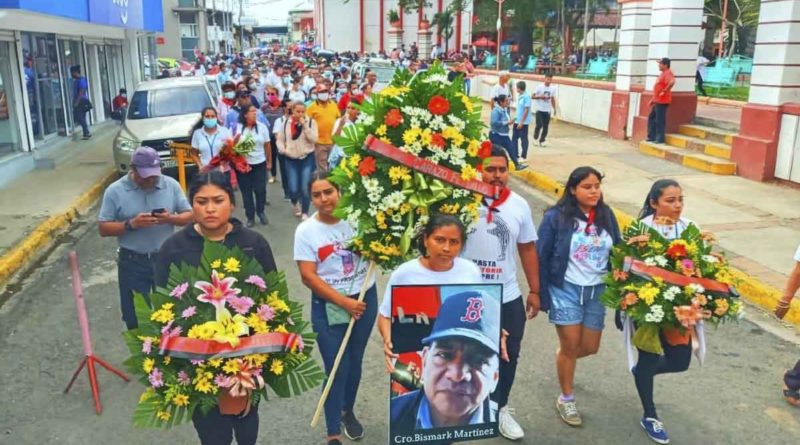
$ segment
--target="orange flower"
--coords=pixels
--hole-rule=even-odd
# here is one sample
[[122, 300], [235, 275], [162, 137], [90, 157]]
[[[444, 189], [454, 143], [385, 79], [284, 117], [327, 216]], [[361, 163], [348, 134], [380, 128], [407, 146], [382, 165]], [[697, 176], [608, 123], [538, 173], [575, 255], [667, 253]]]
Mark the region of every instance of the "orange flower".
[[729, 304], [727, 300], [723, 299], [717, 299], [719, 300], [715, 300], [716, 306], [714, 312], [716, 315], [721, 317], [727, 313], [729, 309]]
[[450, 109], [450, 104], [448, 100], [444, 97], [439, 95], [434, 95], [430, 100], [427, 107], [430, 112], [435, 115], [443, 115], [448, 113]]
[[493, 145], [491, 141], [483, 141], [480, 146], [479, 153], [478, 151], [478, 156], [482, 159], [488, 158], [491, 154], [492, 148]]
[[613, 279], [616, 281], [624, 281], [628, 279], [628, 273], [622, 270], [618, 269], [614, 269], [613, 272]]
[[685, 245], [686, 244], [673, 242], [668, 249], [666, 253], [668, 257], [675, 258], [683, 258], [689, 256]]
[[707, 298], [702, 294], [697, 293], [699, 294], [695, 294], [695, 296], [692, 300], [692, 303], [697, 306], [704, 307], [708, 302]]
[[360, 175], [365, 176], [369, 176], [377, 170], [375, 157], [366, 157], [359, 163], [358, 168]]
[[638, 302], [638, 298], [636, 294], [632, 292], [628, 292], [623, 298], [620, 303], [621, 309], [625, 310], [628, 307], [633, 305], [637, 303]]
[[445, 148], [446, 142], [443, 136], [439, 133], [434, 133], [431, 138], [431, 145], [432, 145], [440, 149], [441, 149]]
[[403, 116], [399, 109], [390, 109], [384, 118], [384, 122], [387, 126], [395, 128], [396, 127], [403, 123]]
[[685, 328], [689, 328], [695, 325], [699, 321], [705, 318], [710, 318], [711, 312], [692, 305], [686, 305], [684, 306], [677, 306], [673, 308], [677, 319]]

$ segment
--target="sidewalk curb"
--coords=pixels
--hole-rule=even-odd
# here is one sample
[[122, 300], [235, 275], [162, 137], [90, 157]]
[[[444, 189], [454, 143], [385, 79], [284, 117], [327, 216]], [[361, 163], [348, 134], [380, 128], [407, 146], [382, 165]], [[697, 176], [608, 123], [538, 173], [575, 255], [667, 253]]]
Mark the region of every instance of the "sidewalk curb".
[[67, 229], [78, 216], [92, 206], [103, 193], [106, 187], [118, 178], [117, 170], [110, 170], [97, 181], [86, 191], [76, 198], [65, 212], [51, 216], [41, 223], [27, 236], [12, 247], [0, 257], [0, 287], [4, 286], [16, 273], [29, 267], [51, 244], [56, 235]]
[[[782, 291], [771, 286], [761, 283], [758, 279], [732, 267], [731, 272], [740, 282], [737, 289], [743, 299], [756, 306], [771, 313], [782, 295]], [[542, 173], [530, 170], [515, 171], [513, 174], [531, 186], [558, 198], [564, 191], [564, 186], [553, 178]], [[800, 327], [800, 301], [792, 300], [792, 309], [786, 314], [784, 321], [791, 323], [796, 327]], [[636, 218], [618, 209], [613, 208], [615, 214], [621, 227], [625, 227]]]

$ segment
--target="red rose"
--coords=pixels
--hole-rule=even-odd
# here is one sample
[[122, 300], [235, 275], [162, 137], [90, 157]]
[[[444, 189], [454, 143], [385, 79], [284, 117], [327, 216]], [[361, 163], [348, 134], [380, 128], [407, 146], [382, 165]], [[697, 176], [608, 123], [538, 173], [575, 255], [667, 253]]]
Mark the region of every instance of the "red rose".
[[390, 110], [386, 115], [384, 121], [385, 124], [390, 127], [397, 127], [403, 123], [403, 118], [402, 114], [399, 109], [394, 109]]
[[493, 145], [491, 141], [486, 141], [482, 142], [478, 153], [478, 157], [482, 159], [488, 158], [491, 154], [492, 148]]
[[376, 161], [374, 157], [366, 157], [358, 164], [358, 169], [359, 173], [363, 176], [368, 176], [372, 174], [376, 171]]
[[446, 142], [443, 136], [439, 133], [434, 133], [431, 137], [431, 143], [432, 145], [441, 149], [445, 148], [446, 144]]
[[481, 162], [477, 164], [476, 169], [478, 172], [482, 173], [483, 171], [483, 163]]
[[435, 115], [443, 115], [448, 113], [450, 109], [450, 104], [448, 100], [440, 95], [436, 95], [431, 98], [427, 107], [430, 112]]

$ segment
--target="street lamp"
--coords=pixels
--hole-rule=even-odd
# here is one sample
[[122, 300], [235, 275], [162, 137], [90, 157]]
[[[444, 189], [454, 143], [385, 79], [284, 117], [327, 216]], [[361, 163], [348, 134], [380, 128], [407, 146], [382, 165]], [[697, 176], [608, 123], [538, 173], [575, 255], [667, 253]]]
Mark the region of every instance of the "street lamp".
[[500, 68], [501, 52], [500, 54], [501, 46], [501, 39], [502, 17], [502, 5], [505, 0], [495, 0], [498, 4], [498, 16], [496, 26], [497, 31], [496, 64], [496, 70], [500, 72]]

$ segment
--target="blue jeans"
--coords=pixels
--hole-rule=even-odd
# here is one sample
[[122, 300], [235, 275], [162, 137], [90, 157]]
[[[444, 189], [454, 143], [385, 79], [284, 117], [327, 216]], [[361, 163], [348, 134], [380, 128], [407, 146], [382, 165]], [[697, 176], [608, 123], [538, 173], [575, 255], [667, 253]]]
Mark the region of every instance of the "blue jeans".
[[494, 132], [490, 132], [489, 137], [491, 142], [504, 148], [508, 154], [510, 159], [517, 168], [519, 166], [516, 145], [511, 143], [512, 142], [508, 135], [502, 135], [498, 133]]
[[138, 324], [134, 307], [133, 296], [134, 292], [142, 293], [149, 300], [149, 295], [154, 289], [154, 276], [155, 254], [148, 255], [136, 253], [127, 249], [121, 248], [118, 255], [118, 281], [120, 296], [120, 304], [122, 315], [122, 319], [125, 323], [128, 330], [136, 329]]
[[[331, 436], [340, 434], [341, 415], [342, 411], [353, 412], [362, 374], [362, 362], [364, 354], [377, 314], [377, 291], [374, 284], [365, 295], [366, 310], [361, 318], [354, 324], [349, 343], [342, 357], [332, 386], [324, 407], [326, 420], [327, 435]], [[312, 294], [312, 307], [311, 314], [313, 329], [317, 336], [317, 343], [324, 363], [325, 373], [329, 375], [348, 325], [346, 323], [329, 326], [325, 306], [330, 303]]]
[[549, 319], [551, 323], [562, 326], [571, 325], [582, 325], [586, 328], [596, 331], [603, 331], [606, 309], [600, 301], [600, 297], [605, 289], [605, 284], [600, 284], [593, 286], [580, 286], [564, 281], [562, 287], [548, 286], [551, 298], [551, 307], [549, 313]]
[[464, 79], [464, 87], [465, 93], [468, 97], [470, 95], [471, 91], [471, 79]]
[[528, 151], [529, 145], [528, 133], [529, 125], [525, 124], [527, 125], [522, 125], [522, 129], [518, 129], [516, 125], [513, 126], [513, 132], [512, 145], [516, 153], [519, 153], [520, 141], [522, 146], [521, 157], [526, 160]]
[[73, 112], [75, 119], [76, 123], [80, 125], [82, 129], [82, 135], [85, 137], [90, 136], [90, 132], [89, 127], [87, 120], [87, 114], [88, 112], [85, 107], [81, 106], [76, 106], [78, 107], [74, 107]]
[[308, 154], [305, 158], [301, 159], [286, 158], [286, 165], [289, 188], [289, 196], [293, 204], [301, 203], [301, 209], [303, 214], [308, 214], [310, 206], [310, 198], [309, 185], [311, 180], [311, 176], [316, 166], [315, 157], [313, 154]]

